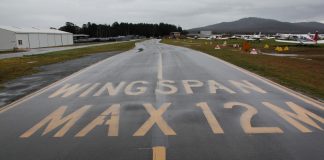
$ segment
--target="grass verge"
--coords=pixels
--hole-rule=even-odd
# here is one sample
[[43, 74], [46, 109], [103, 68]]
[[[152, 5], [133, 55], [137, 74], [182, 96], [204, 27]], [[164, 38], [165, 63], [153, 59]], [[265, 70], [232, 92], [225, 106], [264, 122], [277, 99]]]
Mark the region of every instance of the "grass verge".
[[23, 76], [32, 74], [38, 72], [38, 67], [45, 65], [57, 63], [66, 61], [83, 57], [92, 54], [105, 52], [118, 51], [126, 51], [130, 49], [134, 48], [136, 41], [132, 41], [130, 42], [126, 42], [110, 44], [83, 48], [75, 49], [60, 51], [52, 52], [45, 54], [27, 56], [14, 58], [4, 59], [0, 60], [0, 88], [6, 82], [17, 78]]
[[[185, 47], [200, 51], [219, 58], [250, 71], [279, 83], [292, 89], [303, 93], [319, 100], [323, 101], [324, 97], [324, 46], [315, 47], [315, 48], [303, 46], [289, 46], [291, 50], [287, 53], [295, 53], [292, 51], [297, 51], [302, 52], [302, 55], [295, 57], [280, 57], [264, 55], [253, 55], [245, 53], [232, 47], [226, 47], [216, 51], [214, 48], [216, 44], [223, 44], [223, 41], [193, 40], [179, 40], [165, 39], [161, 41], [163, 43]], [[263, 46], [267, 43], [271, 47], [267, 50], [273, 52], [273, 48], [277, 46], [283, 46], [284, 44], [273, 42], [275, 41], [266, 41], [262, 42], [254, 42], [251, 44], [253, 48], [263, 50]], [[242, 41], [234, 40], [227, 40], [228, 46], [235, 44], [242, 44]]]

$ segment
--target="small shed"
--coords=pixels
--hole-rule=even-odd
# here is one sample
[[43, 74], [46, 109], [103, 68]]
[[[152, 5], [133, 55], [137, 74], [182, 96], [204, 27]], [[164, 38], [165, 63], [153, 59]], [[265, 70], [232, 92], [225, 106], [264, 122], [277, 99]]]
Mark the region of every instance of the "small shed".
[[171, 38], [180, 38], [181, 34], [181, 32], [171, 32], [170, 35]]

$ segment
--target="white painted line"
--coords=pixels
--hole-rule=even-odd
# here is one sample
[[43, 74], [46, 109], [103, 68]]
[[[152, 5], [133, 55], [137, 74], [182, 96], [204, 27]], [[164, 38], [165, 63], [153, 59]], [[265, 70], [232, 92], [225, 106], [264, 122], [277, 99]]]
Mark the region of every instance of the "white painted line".
[[158, 72], [158, 78], [157, 76], [158, 80], [162, 80], [163, 78], [163, 70], [162, 59], [162, 55], [163, 54], [159, 53], [159, 57]]
[[158, 80], [163, 80], [163, 67], [162, 56], [162, 52], [160, 50], [162, 49], [158, 46], [157, 45], [157, 50], [159, 54], [158, 66], [156, 67], [158, 67], [158, 71], [156, 72], [158, 72], [157, 77]]

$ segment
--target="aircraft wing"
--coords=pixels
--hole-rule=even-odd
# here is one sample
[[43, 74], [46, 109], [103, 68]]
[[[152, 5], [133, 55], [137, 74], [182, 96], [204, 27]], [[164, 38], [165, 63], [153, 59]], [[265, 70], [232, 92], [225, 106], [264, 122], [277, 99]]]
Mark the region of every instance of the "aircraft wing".
[[317, 43], [314, 41], [306, 41], [300, 42], [302, 41], [297, 41], [283, 40], [275, 40], [276, 42], [289, 43], [296, 44], [311, 45], [320, 44], [324, 44], [324, 40], [321, 40], [317, 41]]
[[318, 43], [316, 44], [324, 44], [324, 40], [320, 40], [316, 42]]
[[247, 38], [243, 40], [250, 41], [255, 41], [256, 39]]
[[288, 43], [297, 44], [301, 44], [301, 42], [299, 41], [283, 40], [274, 40], [277, 42]]

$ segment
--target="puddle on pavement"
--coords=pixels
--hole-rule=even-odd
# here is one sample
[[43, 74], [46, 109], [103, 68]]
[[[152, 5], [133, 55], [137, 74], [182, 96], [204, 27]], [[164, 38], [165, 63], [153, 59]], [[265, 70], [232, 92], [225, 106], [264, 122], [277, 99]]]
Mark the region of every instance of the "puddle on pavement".
[[38, 73], [27, 76], [22, 77], [8, 82], [4, 84], [4, 88], [0, 90], [0, 107], [10, 103], [35, 91], [40, 89], [73, 73], [79, 70], [97, 62], [110, 57], [118, 53], [119, 52], [109, 52], [105, 53], [100, 53], [81, 58], [60, 63], [43, 66], [38, 68], [42, 71]]

